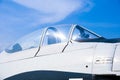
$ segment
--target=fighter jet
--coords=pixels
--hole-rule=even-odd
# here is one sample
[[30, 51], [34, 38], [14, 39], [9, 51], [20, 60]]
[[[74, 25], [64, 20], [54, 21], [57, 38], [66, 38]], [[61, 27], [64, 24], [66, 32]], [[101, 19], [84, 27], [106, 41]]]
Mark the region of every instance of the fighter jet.
[[49, 26], [36, 31], [25, 36], [20, 39], [4, 50], [0, 55], [0, 80], [120, 80], [120, 39], [107, 39], [84, 27], [77, 24], [64, 24], [66, 25], [61, 25]]

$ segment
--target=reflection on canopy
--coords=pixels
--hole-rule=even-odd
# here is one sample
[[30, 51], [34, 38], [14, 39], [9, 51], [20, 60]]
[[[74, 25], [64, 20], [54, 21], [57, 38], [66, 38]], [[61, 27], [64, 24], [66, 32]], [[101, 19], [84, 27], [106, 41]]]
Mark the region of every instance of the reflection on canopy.
[[13, 53], [19, 51], [28, 49], [33, 48], [35, 48], [39, 46], [41, 36], [42, 30], [40, 30], [42, 29], [38, 30], [23, 37], [17, 41], [11, 46], [5, 50], [7, 53]]
[[[99, 38], [102, 37], [93, 32], [86, 29], [85, 28], [78, 25], [58, 25], [56, 26], [51, 26], [44, 29], [41, 29], [34, 32], [25, 36], [16, 42], [11, 46], [5, 50], [8, 53], [12, 53], [24, 50], [33, 48], [37, 48], [43, 46], [54, 44], [66, 42], [69, 40], [72, 40], [82, 42], [80, 41], [85, 42], [86, 40], [97, 39]], [[72, 39], [69, 39], [70, 38]]]
[[[17, 41], [11, 46], [5, 50], [7, 53], [12, 53], [24, 50], [34, 48], [38, 48], [40, 45], [41, 38], [43, 34], [42, 30], [43, 31], [45, 30], [41, 29], [39, 30], [38, 30], [23, 37]], [[51, 26], [54, 28], [59, 31], [57, 33], [56, 35], [54, 32], [54, 35], [52, 31], [52, 33], [48, 33], [48, 32], [44, 35], [47, 35], [48, 39], [51, 39], [52, 39], [52, 40], [49, 40], [47, 44], [45, 45], [49, 45], [53, 43], [53, 40], [53, 39], [51, 38], [56, 37], [58, 39], [60, 39], [60, 42], [55, 42], [57, 43], [61, 43], [67, 41], [69, 32], [71, 25], [59, 25], [55, 26]], [[43, 44], [45, 42], [45, 38], [44, 40]], [[49, 34], [49, 38], [48, 36]]]

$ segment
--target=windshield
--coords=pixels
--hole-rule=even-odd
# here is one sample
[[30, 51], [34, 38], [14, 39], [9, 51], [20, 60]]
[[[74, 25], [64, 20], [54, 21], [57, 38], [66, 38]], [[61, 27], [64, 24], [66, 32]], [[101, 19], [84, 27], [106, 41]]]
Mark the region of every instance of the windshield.
[[101, 36], [87, 29], [85, 29], [85, 28], [78, 25], [76, 25], [73, 30], [72, 39], [72, 40], [77, 41], [87, 42], [86, 41], [86, 40], [97, 39], [101, 38]]

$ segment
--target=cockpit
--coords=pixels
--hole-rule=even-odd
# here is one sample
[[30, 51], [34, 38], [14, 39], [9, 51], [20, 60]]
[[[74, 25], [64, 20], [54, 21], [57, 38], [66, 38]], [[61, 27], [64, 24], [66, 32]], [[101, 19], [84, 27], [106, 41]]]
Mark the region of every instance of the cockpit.
[[17, 41], [12, 45], [6, 49], [5, 48], [5, 52], [10, 53], [14, 53], [16, 52], [25, 50], [33, 48], [38, 48], [42, 46], [46, 46], [54, 44], [56, 44], [60, 43], [73, 41], [84, 42], [85, 40], [96, 39], [101, 38], [99, 37], [102, 37], [97, 34], [85, 28], [78, 25], [73, 25], [69, 24], [71, 25], [61, 25], [46, 27], [31, 33], [23, 37]]

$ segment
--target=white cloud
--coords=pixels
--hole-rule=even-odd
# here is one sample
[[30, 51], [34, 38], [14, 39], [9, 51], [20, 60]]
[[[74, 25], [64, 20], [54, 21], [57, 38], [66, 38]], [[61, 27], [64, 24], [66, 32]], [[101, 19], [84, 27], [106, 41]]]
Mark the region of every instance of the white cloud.
[[[0, 5], [1, 6], [0, 9], [1, 10], [0, 13], [0, 31], [1, 29], [0, 40], [1, 44], [0, 45], [0, 51], [2, 50], [9, 45], [15, 40], [22, 36], [23, 35], [35, 29], [36, 28], [35, 26], [37, 26], [41, 24], [55, 23], [61, 21], [71, 14], [76, 11], [82, 12], [85, 11], [89, 11], [90, 8], [91, 10], [92, 3], [91, 5], [91, 0], [2, 0], [1, 4]], [[16, 34], [18, 35], [13, 35]], [[34, 29], [33, 27], [34, 26]]]
[[77, 10], [81, 10], [80, 12], [88, 10], [92, 7], [91, 6], [90, 0], [34, 0], [36, 1], [30, 0], [13, 0], [16, 2], [25, 6], [36, 10], [43, 14], [42, 16], [41, 14], [37, 17], [40, 19], [38, 19], [41, 24], [48, 23], [53, 23], [58, 22], [62, 20], [72, 13], [73, 12]]

